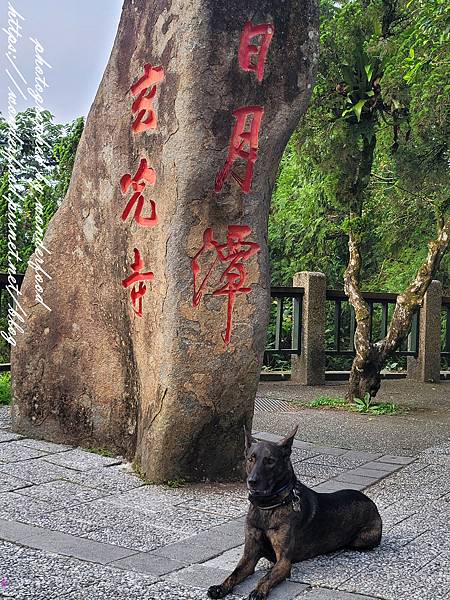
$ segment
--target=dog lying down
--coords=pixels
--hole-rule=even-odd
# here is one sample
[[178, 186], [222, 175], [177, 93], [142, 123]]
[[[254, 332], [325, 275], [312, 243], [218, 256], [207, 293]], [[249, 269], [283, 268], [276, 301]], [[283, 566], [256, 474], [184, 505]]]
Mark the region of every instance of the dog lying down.
[[265, 600], [268, 596], [270, 589], [289, 577], [292, 563], [341, 549], [368, 550], [380, 544], [382, 532], [382, 521], [374, 502], [361, 492], [349, 489], [331, 493], [317, 493], [299, 482], [294, 473], [290, 458], [294, 438], [298, 427], [279, 443], [256, 440], [245, 430], [245, 456], [250, 505], [246, 521], [244, 554], [234, 570], [220, 585], [211, 586], [208, 591], [209, 598], [222, 598], [232, 591], [234, 587], [254, 572], [257, 562], [264, 557], [275, 564], [258, 583], [256, 587], [248, 596], [248, 600]]

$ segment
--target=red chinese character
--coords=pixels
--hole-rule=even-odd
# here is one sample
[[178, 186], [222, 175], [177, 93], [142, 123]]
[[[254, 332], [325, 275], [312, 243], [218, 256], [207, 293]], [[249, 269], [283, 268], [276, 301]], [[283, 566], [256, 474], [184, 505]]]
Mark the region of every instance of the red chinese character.
[[[142, 282], [145, 281], [149, 281], [153, 280], [154, 276], [153, 272], [141, 273], [144, 268], [144, 263], [141, 258], [139, 250], [135, 248], [134, 251], [134, 262], [131, 267], [133, 274], [122, 280], [122, 285], [125, 289], [132, 285], [131, 298], [133, 309], [137, 316], [142, 317], [142, 297], [146, 294], [147, 288]], [[136, 288], [135, 284], [139, 282], [139, 286]]]
[[[261, 83], [264, 73], [264, 64], [269, 46], [274, 33], [274, 26], [269, 23], [262, 24], [254, 26], [250, 20], [245, 25], [242, 32], [241, 37], [238, 55], [239, 63], [240, 67], [245, 71], [252, 71], [256, 73], [257, 78]], [[262, 37], [259, 43], [251, 44], [250, 39], [261, 35]], [[256, 60], [252, 61], [255, 56]]]
[[142, 211], [144, 203], [144, 197], [142, 194], [146, 186], [146, 182], [153, 185], [156, 180], [156, 174], [154, 169], [148, 167], [146, 159], [141, 159], [140, 164], [138, 169], [133, 177], [129, 174], [125, 174], [121, 179], [120, 184], [122, 192], [125, 195], [131, 184], [134, 193], [125, 208], [121, 216], [121, 220], [125, 221], [134, 206], [136, 205], [133, 218], [139, 224], [145, 227], [151, 227], [155, 226], [157, 222], [156, 205], [154, 201], [150, 199], [151, 211], [151, 217], [142, 217]]
[[[241, 293], [249, 294], [252, 288], [244, 286], [247, 274], [246, 275], [244, 262], [260, 250], [259, 244], [244, 240], [253, 232], [249, 226], [232, 225], [228, 227], [227, 240], [225, 244], [219, 244], [214, 238], [213, 230], [209, 228], [205, 230], [203, 237], [203, 245], [192, 260], [192, 266], [194, 282], [193, 307], [198, 306], [204, 294], [207, 281], [218, 262], [229, 263], [220, 278], [220, 282], [224, 282], [222, 286], [215, 290], [211, 295], [216, 296], [224, 295], [228, 296], [227, 323], [225, 333], [221, 335], [226, 345], [230, 342], [232, 323], [232, 315], [236, 294]], [[199, 256], [211, 250], [215, 251], [216, 255], [214, 260], [200, 284], [198, 286], [198, 278], [200, 271]]]
[[[236, 120], [231, 139], [229, 151], [226, 163], [222, 170], [217, 174], [215, 182], [215, 192], [220, 192], [226, 179], [231, 175], [240, 186], [245, 193], [249, 193], [252, 183], [254, 164], [257, 158], [258, 142], [258, 138], [259, 130], [264, 112], [263, 107], [253, 106], [239, 108], [232, 113]], [[245, 174], [243, 178], [234, 172], [232, 169], [234, 162], [239, 158], [243, 159], [246, 163]]]
[[155, 129], [157, 125], [157, 121], [156, 114], [153, 108], [153, 101], [157, 90], [157, 86], [164, 78], [164, 70], [162, 66], [154, 67], [148, 63], [144, 67], [144, 74], [136, 83], [132, 85], [131, 90], [132, 95], [137, 97], [132, 105], [132, 112], [137, 115], [132, 125], [132, 130], [137, 133], [149, 129]]

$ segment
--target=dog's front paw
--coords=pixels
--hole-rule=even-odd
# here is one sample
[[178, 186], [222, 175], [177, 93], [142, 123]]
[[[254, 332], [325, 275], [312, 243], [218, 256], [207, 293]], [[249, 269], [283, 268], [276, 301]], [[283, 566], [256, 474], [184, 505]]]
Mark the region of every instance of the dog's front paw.
[[220, 598], [222, 598], [226, 596], [228, 592], [222, 585], [214, 585], [209, 588], [207, 593], [208, 597], [215, 599]]
[[267, 594], [261, 591], [259, 591], [256, 589], [255, 589], [249, 595], [247, 600], [266, 600], [267, 598]]

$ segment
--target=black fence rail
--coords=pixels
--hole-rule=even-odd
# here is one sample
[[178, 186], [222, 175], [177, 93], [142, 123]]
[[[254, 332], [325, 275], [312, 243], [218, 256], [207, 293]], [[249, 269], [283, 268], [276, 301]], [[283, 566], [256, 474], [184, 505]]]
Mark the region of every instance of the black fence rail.
[[[269, 364], [271, 355], [273, 367], [273, 355], [278, 355], [284, 359], [292, 354], [301, 355], [302, 309], [304, 288], [286, 287], [271, 287], [272, 306], [267, 345], [265, 352], [265, 364]], [[352, 358], [355, 354], [354, 339], [356, 324], [354, 309], [350, 304], [344, 290], [326, 290], [326, 341], [325, 354], [329, 357], [344, 357]], [[388, 331], [388, 327], [397, 298], [397, 294], [366, 292], [362, 294], [369, 306], [370, 316], [370, 340], [384, 339]], [[408, 338], [397, 352], [397, 356], [417, 356], [419, 347], [419, 326], [420, 310], [413, 317], [412, 329]], [[447, 325], [446, 350], [449, 351], [450, 339], [450, 325]], [[447, 324], [449, 320], [450, 302], [447, 313]]]
[[265, 350], [265, 359], [272, 354], [277, 354], [285, 356], [301, 354], [301, 336], [303, 316], [303, 302], [304, 288], [300, 287], [271, 287], [272, 306], [271, 311], [271, 322], [269, 326], [269, 337], [268, 345]]
[[450, 360], [450, 297], [442, 297], [442, 320], [441, 318], [442, 325], [441, 350], [441, 358], [445, 359]]
[[[267, 348], [265, 350], [265, 360], [276, 354], [287, 359], [292, 355], [300, 355], [302, 350], [301, 343], [303, 322], [303, 305], [304, 287], [271, 287], [272, 306]], [[326, 290], [327, 318], [326, 355], [330, 357], [351, 357], [355, 355], [354, 338], [356, 323], [354, 311], [348, 301], [346, 294], [340, 290]], [[381, 339], [386, 335], [397, 295], [386, 293], [364, 292], [363, 296], [369, 306], [371, 339]], [[442, 297], [442, 336], [441, 355], [443, 359], [450, 360], [450, 297]], [[408, 340], [396, 353], [400, 356], [417, 356], [419, 345], [419, 310], [415, 315]], [[8, 278], [6, 274], [0, 273], [0, 329], [7, 329], [7, 315], [10, 296], [7, 290]], [[10, 370], [10, 363], [0, 361], [0, 372]], [[24, 276], [18, 273], [15, 280], [21, 284]], [[6, 342], [0, 340], [3, 344], [2, 348], [6, 353]]]
[[[333, 328], [332, 335], [327, 335], [326, 356], [355, 356], [354, 336], [356, 327], [355, 313], [344, 291], [338, 290], [326, 290], [327, 305], [332, 305], [333, 319]], [[370, 324], [370, 341], [382, 339], [387, 335], [389, 324], [398, 294], [370, 292], [363, 292], [363, 297], [369, 306]], [[411, 330], [408, 339], [397, 352], [398, 356], [417, 356], [419, 347], [419, 324], [420, 309], [414, 314]]]

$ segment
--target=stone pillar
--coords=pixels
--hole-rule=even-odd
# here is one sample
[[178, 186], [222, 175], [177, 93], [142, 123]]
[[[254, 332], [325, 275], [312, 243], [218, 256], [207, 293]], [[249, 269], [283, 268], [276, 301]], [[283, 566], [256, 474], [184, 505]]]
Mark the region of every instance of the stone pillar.
[[293, 287], [304, 287], [302, 322], [301, 356], [292, 355], [291, 381], [303, 385], [323, 385], [325, 381], [325, 332], [326, 310], [326, 278], [324, 274], [319, 272], [300, 272], [295, 274], [293, 281]]
[[80, 141], [68, 194], [51, 222], [37, 257], [50, 278], [44, 277], [41, 295], [46, 306], [36, 299], [35, 272], [29, 267], [22, 288], [21, 304], [26, 314], [26, 328], [12, 352], [13, 397], [13, 427], [17, 432], [50, 440], [107, 448], [137, 461], [148, 478], [156, 482], [182, 477], [192, 480], [236, 477], [240, 472], [243, 454], [243, 424], [250, 428], [264, 347], [270, 300], [267, 229], [270, 200], [282, 152], [308, 104], [318, 53], [318, 13], [316, 0], [190, 0], [125, 0], [115, 44]]
[[438, 383], [440, 382], [441, 338], [441, 318], [442, 296], [442, 283], [437, 280], [433, 280], [430, 284], [424, 298], [422, 306], [420, 310], [419, 329], [419, 345], [417, 358], [413, 357], [408, 357], [407, 362], [407, 378], [416, 381]]

